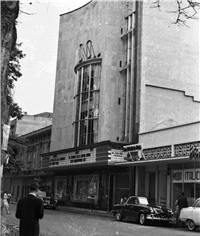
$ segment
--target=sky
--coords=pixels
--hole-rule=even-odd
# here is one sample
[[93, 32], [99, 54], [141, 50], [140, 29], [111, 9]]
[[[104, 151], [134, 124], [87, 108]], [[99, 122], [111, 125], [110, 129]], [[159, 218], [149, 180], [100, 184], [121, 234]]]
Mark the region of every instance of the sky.
[[26, 56], [20, 60], [21, 70], [22, 75], [15, 84], [14, 101], [21, 107], [23, 112], [27, 112], [27, 114], [32, 115], [44, 112], [53, 112], [53, 106], [55, 82], [56, 73], [57, 55], [59, 24], [59, 15], [73, 10], [88, 3], [91, 0], [59, 0], [55, 1], [36, 0], [30, 1], [24, 0], [20, 0], [20, 13], [17, 19], [17, 43], [22, 43], [21, 49]]

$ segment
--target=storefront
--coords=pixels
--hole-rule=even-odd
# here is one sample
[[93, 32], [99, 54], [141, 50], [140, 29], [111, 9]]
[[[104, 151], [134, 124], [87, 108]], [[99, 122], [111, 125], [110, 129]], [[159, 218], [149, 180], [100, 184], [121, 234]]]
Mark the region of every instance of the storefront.
[[182, 168], [178, 169], [174, 169], [172, 172], [172, 181], [173, 195], [174, 202], [178, 195], [180, 195], [181, 192], [184, 192], [188, 200], [188, 204], [191, 205], [192, 205], [195, 200], [196, 199], [200, 197], [200, 163], [194, 163], [190, 164], [191, 163], [186, 163], [181, 165]]
[[42, 154], [43, 158], [44, 170], [53, 172], [55, 177], [54, 182], [55, 180], [54, 190], [55, 196], [59, 201], [60, 205], [89, 208], [89, 196], [94, 196], [94, 204], [96, 209], [108, 211], [112, 209], [113, 204], [120, 202], [121, 197], [130, 195], [130, 187], [134, 185], [132, 179], [134, 179], [134, 175], [130, 169], [126, 167], [116, 167], [111, 160], [110, 155], [111, 150], [116, 149], [120, 149], [124, 143], [115, 143], [108, 141], [107, 141], [93, 145], [87, 146], [83, 148], [75, 148], [46, 154]]

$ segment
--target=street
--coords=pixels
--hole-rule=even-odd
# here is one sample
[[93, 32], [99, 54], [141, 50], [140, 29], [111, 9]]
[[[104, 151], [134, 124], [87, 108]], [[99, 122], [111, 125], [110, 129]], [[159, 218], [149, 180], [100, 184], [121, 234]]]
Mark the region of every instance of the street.
[[[116, 236], [114, 235], [123, 236], [141, 236], [145, 235], [152, 236], [178, 236], [199, 235], [200, 230], [198, 228], [196, 232], [191, 232], [186, 228], [176, 228], [173, 226], [166, 227], [160, 226], [153, 224], [142, 226], [135, 222], [126, 221], [118, 222], [114, 217], [100, 216], [86, 213], [76, 212], [69, 212], [66, 210], [62, 210], [58, 208], [57, 210], [45, 209], [45, 213], [44, 217], [40, 222], [40, 228], [41, 236]], [[15, 213], [16, 205], [11, 203], [10, 208], [10, 214], [8, 215], [3, 211], [3, 217], [9, 221], [19, 225], [19, 220], [15, 218]]]

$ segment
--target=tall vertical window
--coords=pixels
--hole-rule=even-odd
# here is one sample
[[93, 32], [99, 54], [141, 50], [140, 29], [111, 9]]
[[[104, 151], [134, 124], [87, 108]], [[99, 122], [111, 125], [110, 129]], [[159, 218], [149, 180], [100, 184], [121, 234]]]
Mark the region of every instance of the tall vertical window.
[[75, 95], [75, 110], [74, 133], [74, 146], [80, 146], [92, 144], [97, 142], [98, 136], [98, 127], [99, 105], [100, 87], [101, 67], [101, 63], [94, 59], [80, 64], [77, 68], [76, 73], [76, 77], [77, 85]]

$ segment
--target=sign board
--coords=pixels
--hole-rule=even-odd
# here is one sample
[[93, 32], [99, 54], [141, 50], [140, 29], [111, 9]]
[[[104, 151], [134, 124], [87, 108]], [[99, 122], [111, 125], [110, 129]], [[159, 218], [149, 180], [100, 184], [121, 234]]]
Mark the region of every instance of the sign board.
[[113, 162], [117, 162], [128, 161], [130, 162], [135, 161], [142, 160], [146, 159], [142, 151], [142, 144], [132, 144], [130, 145], [126, 145], [124, 146], [120, 149], [112, 149], [109, 151], [108, 152], [109, 161]]
[[173, 170], [172, 173], [172, 182], [175, 183], [193, 183], [195, 182], [200, 183], [200, 168], [196, 169], [192, 169], [178, 170]]

